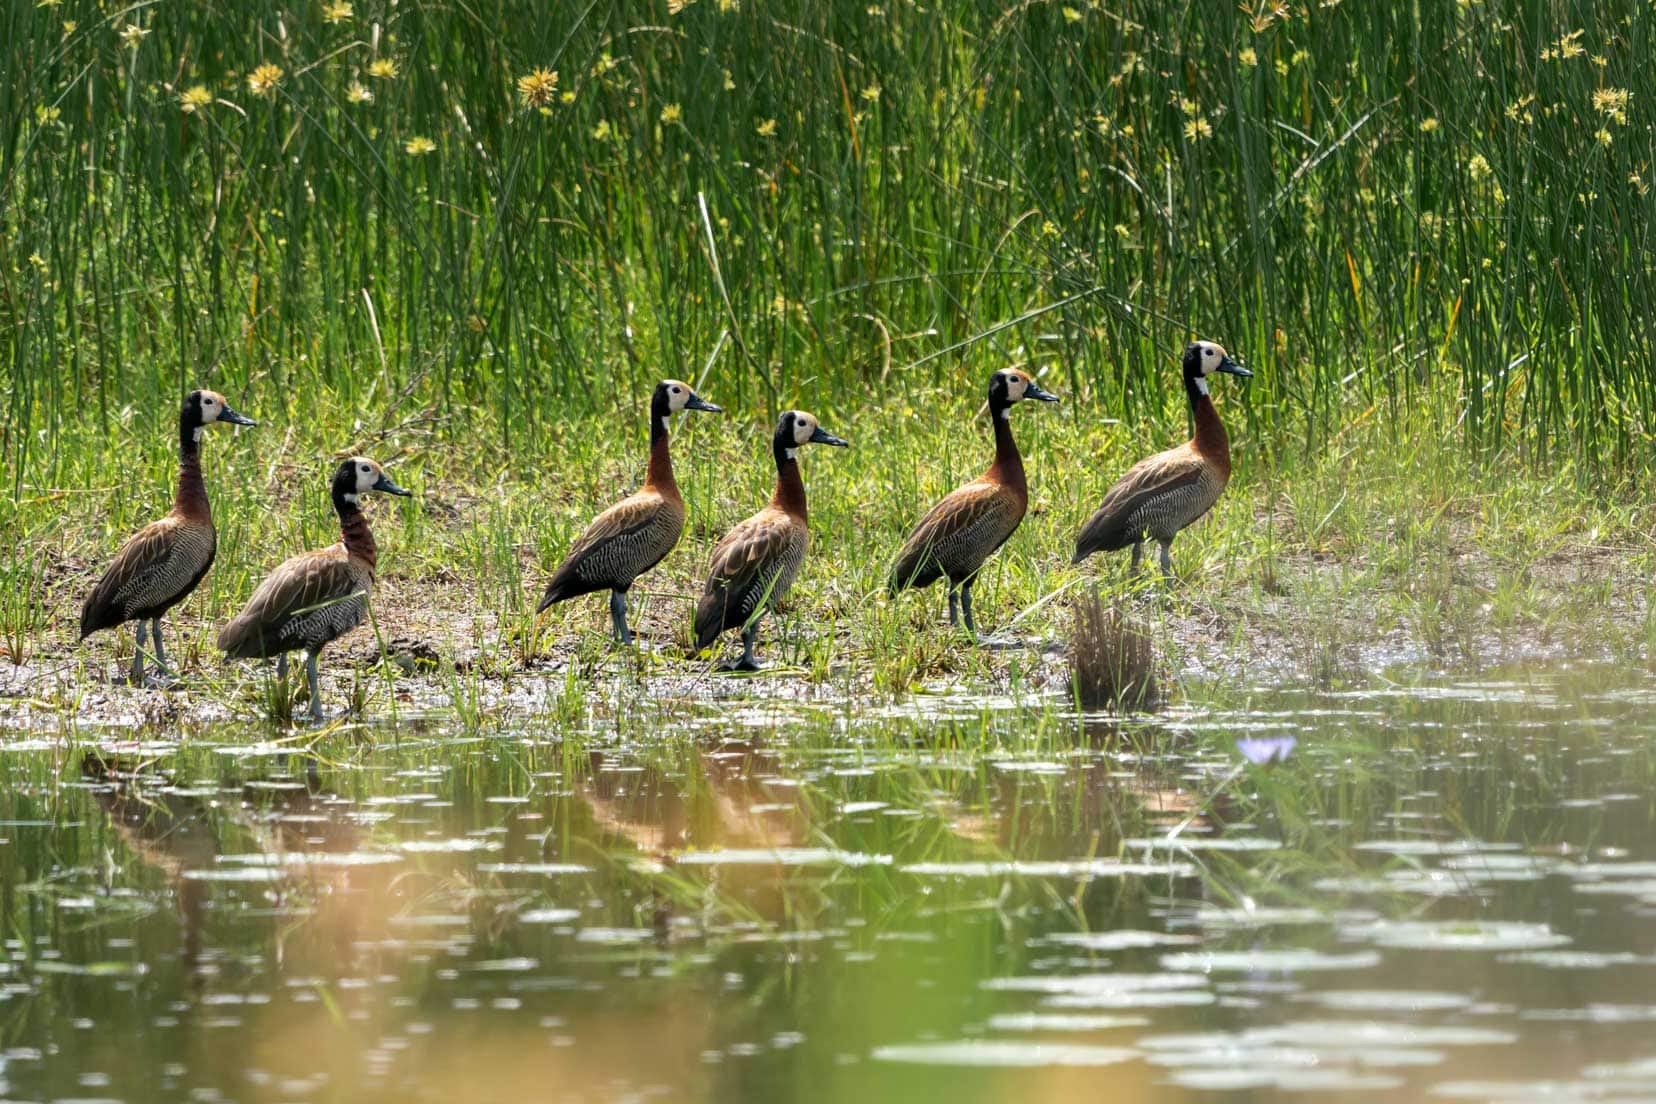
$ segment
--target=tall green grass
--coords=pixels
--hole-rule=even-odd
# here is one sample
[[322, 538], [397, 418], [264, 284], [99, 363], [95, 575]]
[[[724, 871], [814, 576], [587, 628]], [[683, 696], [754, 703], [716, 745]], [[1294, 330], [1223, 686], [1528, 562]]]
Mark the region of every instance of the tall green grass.
[[[719, 401], [753, 414], [804, 401], [831, 415], [977, 381], [990, 361], [1043, 366], [1092, 416], [1176, 418], [1165, 356], [1194, 333], [1224, 340], [1257, 370], [1242, 421], [1281, 456], [1322, 448], [1354, 420], [1428, 409], [1471, 447], [1615, 465], [1643, 455], [1656, 394], [1651, 304], [1652, 20], [1646, 5], [1562, 0], [1241, 6], [1192, 0], [997, 4], [843, 0], [445, 4], [430, 0], [223, 4], [14, 0], [0, 13], [0, 450], [15, 493], [87, 481], [74, 442], [103, 443], [138, 410], [208, 380], [277, 424], [325, 406], [358, 411], [357, 438], [415, 423], [516, 448], [554, 448], [570, 414], [611, 408], [610, 390], [641, 396], [660, 374], [699, 375], [710, 354]], [[558, 74], [548, 103], [532, 103], [518, 82], [541, 68]]]

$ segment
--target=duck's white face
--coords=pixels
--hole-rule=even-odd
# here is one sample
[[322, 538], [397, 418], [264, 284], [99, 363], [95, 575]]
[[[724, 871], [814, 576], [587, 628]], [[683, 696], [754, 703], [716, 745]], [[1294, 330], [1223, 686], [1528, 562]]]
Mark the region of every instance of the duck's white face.
[[816, 418], [808, 413], [801, 411], [795, 411], [793, 434], [796, 444], [802, 445], [810, 442], [818, 427], [818, 422]]
[[[1002, 369], [995, 374], [1004, 382], [1008, 404], [1014, 404], [1023, 400], [1026, 396], [1032, 381], [1027, 374], [1017, 369]], [[1002, 410], [1003, 416], [1006, 412]]]
[[1228, 354], [1223, 347], [1211, 342], [1198, 342], [1200, 372], [1204, 376], [1211, 375], [1226, 359]]
[[667, 388], [668, 406], [670, 411], [677, 413], [684, 410], [693, 394], [693, 390], [688, 384], [678, 380], [669, 379], [663, 381], [663, 386]]
[[383, 473], [380, 465], [368, 458], [359, 456], [351, 458], [350, 462], [353, 468], [356, 494], [350, 497], [353, 502], [359, 500], [360, 496], [372, 490], [379, 481]]
[[193, 437], [196, 442], [202, 441], [206, 425], [217, 421], [226, 407], [226, 403], [222, 395], [216, 392], [204, 390], [200, 392], [197, 402], [201, 423], [193, 429]]

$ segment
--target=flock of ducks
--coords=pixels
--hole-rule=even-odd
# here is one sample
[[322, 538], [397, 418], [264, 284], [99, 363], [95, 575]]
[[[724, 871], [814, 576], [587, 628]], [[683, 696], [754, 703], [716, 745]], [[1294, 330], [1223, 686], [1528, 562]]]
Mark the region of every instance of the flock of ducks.
[[[371, 458], [351, 457], [337, 465], [330, 492], [340, 526], [341, 542], [288, 558], [269, 573], [243, 608], [217, 635], [218, 646], [230, 659], [276, 658], [285, 685], [288, 652], [304, 652], [312, 719], [322, 720], [317, 664], [324, 646], [364, 622], [375, 578], [377, 547], [360, 504], [370, 492], [409, 496]], [[79, 636], [136, 621], [132, 682], [143, 685], [147, 629], [158, 667], [167, 671], [160, 619], [194, 590], [214, 562], [216, 535], [201, 468], [200, 445], [208, 425], [256, 425], [213, 391], [196, 390], [187, 395], [179, 416], [180, 470], [173, 509], [126, 541], [83, 605]], [[1231, 471], [1228, 438], [1209, 395], [1208, 378], [1216, 372], [1251, 377], [1215, 342], [1196, 341], [1185, 348], [1181, 368], [1196, 431], [1187, 443], [1139, 461], [1113, 486], [1077, 534], [1074, 563], [1096, 552], [1130, 548], [1136, 570], [1147, 537], [1159, 543], [1161, 570], [1171, 574], [1170, 547], [1176, 534], [1206, 513], [1221, 495]], [[758, 670], [755, 646], [758, 622], [785, 596], [803, 564], [809, 545], [807, 502], [797, 455], [806, 444], [848, 447], [803, 410], [782, 413], [771, 441], [777, 481], [769, 504], [734, 527], [716, 544], [694, 618], [696, 649], [705, 651], [727, 630], [741, 630], [742, 654], [730, 669]], [[995, 438], [995, 458], [983, 475], [951, 492], [922, 517], [900, 549], [887, 584], [892, 595], [946, 578], [950, 619], [976, 638], [971, 589], [986, 560], [1015, 532], [1027, 509], [1029, 487], [1010, 423], [1010, 409], [1023, 400], [1060, 401], [1020, 369], [1001, 369], [990, 376], [988, 402]], [[674, 477], [669, 442], [670, 418], [681, 411], [722, 412], [682, 381], [668, 379], [656, 386], [650, 407], [650, 454], [643, 487], [600, 514], [574, 542], [548, 584], [538, 608], [607, 589], [615, 638], [628, 645], [627, 594], [636, 579], [659, 563], [679, 542], [685, 523], [685, 504]]]

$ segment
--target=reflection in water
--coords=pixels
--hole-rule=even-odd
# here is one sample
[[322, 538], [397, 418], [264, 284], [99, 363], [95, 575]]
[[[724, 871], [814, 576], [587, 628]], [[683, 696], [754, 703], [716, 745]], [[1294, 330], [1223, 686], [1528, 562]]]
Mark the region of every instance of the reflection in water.
[[[1646, 687], [1579, 674], [1328, 695], [1262, 694], [1245, 709], [1206, 708], [1126, 729], [1012, 704], [949, 702], [955, 712], [857, 716], [762, 706], [706, 713], [685, 731], [651, 731], [642, 717], [615, 719], [607, 735], [526, 728], [485, 740], [430, 727], [291, 756], [230, 730], [177, 745], [107, 743], [65, 773], [55, 750], [38, 742], [0, 751], [0, 904], [8, 930], [0, 1088], [6, 1097], [224, 1100], [773, 1099], [1175, 1099], [1215, 1090], [1489, 1098], [1528, 1096], [1541, 1079], [1562, 1100], [1647, 1094], [1656, 968], [1656, 761]], [[1237, 738], [1298, 738], [1287, 763], [1244, 765]]]

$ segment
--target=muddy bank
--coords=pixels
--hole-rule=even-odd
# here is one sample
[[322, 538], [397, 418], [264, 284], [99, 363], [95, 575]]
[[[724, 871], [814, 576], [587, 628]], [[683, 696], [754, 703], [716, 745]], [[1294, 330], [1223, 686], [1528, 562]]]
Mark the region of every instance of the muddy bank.
[[[639, 700], [716, 700], [755, 697], [859, 702], [963, 685], [978, 693], [1028, 692], [1062, 694], [1067, 688], [1068, 603], [1079, 587], [1053, 600], [1033, 630], [1021, 624], [980, 652], [955, 645], [940, 616], [916, 627], [911, 654], [896, 658], [858, 635], [858, 625], [807, 626], [801, 614], [765, 623], [760, 653], [774, 666], [754, 676], [719, 672], [713, 659], [688, 657], [679, 612], [690, 591], [657, 590], [636, 620], [641, 648], [621, 651], [607, 641], [598, 607], [571, 615], [579, 627], [548, 630], [532, 640], [532, 625], [475, 608], [471, 590], [452, 576], [426, 580], [393, 575], [383, 579], [373, 624], [361, 627], [328, 649], [323, 666], [323, 700], [333, 721], [353, 705], [368, 716], [449, 714], [470, 722], [557, 712], [622, 709]], [[1207, 577], [1122, 591], [1115, 600], [1155, 640], [1162, 683], [1176, 696], [1188, 682], [1327, 686], [1364, 680], [1393, 668], [1463, 670], [1528, 660], [1649, 663], [1649, 594], [1641, 574], [1621, 569], [1633, 551], [1583, 544], [1515, 570], [1469, 550], [1446, 549], [1441, 561], [1381, 585], [1360, 566], [1322, 554], [1281, 557], [1226, 587]], [[133, 688], [123, 682], [131, 656], [131, 638], [103, 633], [82, 644], [73, 639], [71, 599], [79, 576], [65, 569], [50, 622], [60, 628], [34, 642], [21, 663], [0, 662], [0, 725], [47, 728], [74, 725], [156, 726], [279, 717], [269, 664], [225, 664], [211, 646], [212, 625], [177, 610], [169, 646], [182, 677], [165, 689]], [[787, 665], [790, 633], [834, 633], [831, 663], [813, 670]], [[302, 703], [302, 680], [294, 678], [293, 695]]]

